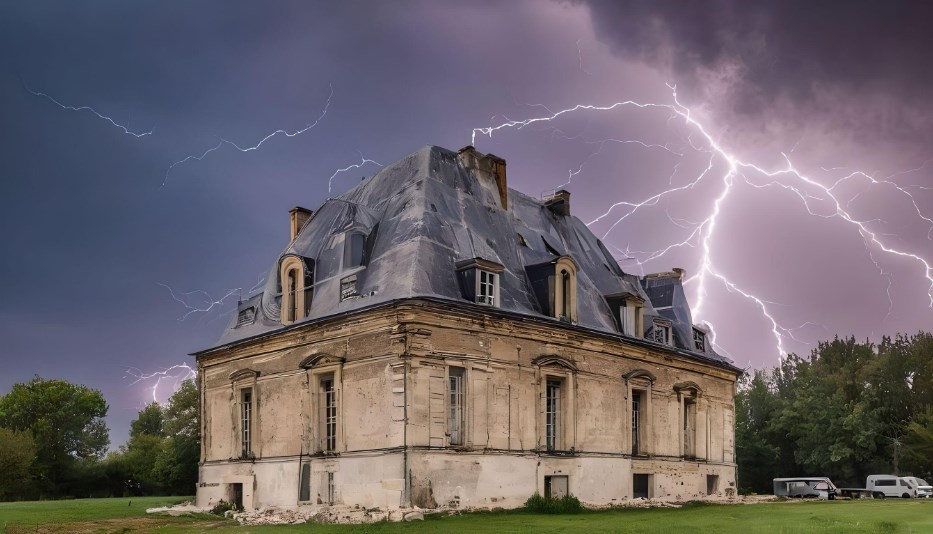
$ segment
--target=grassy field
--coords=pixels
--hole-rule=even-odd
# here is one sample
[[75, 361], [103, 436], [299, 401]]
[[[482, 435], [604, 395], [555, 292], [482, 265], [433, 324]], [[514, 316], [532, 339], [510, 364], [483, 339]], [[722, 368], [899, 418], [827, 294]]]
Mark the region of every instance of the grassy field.
[[740, 505], [715, 505], [691, 504], [679, 509], [625, 509], [587, 512], [575, 515], [553, 516], [520, 512], [491, 512], [442, 517], [430, 516], [422, 522], [343, 526], [311, 524], [296, 526], [242, 527], [231, 521], [208, 515], [182, 517], [146, 516], [145, 508], [175, 503], [179, 498], [104, 499], [15, 503], [0, 503], [0, 531], [11, 534], [29, 533], [177, 532], [246, 533], [263, 532], [282, 534], [295, 532], [328, 534], [375, 533], [417, 533], [434, 532], [471, 533], [492, 532], [498, 534], [525, 532], [545, 533], [572, 532], [661, 533], [918, 533], [933, 532], [933, 500], [907, 500], [763, 503]]

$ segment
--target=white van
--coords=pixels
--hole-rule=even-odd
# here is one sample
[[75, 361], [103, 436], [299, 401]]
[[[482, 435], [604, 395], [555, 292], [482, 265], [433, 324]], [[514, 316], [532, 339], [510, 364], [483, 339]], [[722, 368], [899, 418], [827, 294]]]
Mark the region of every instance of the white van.
[[919, 498], [929, 498], [933, 497], [933, 487], [927, 482], [925, 480], [914, 477], [902, 477], [912, 485], [916, 486], [917, 491], [916, 496]]
[[892, 475], [871, 475], [867, 477], [866, 487], [874, 496], [883, 498], [887, 497], [918, 498], [918, 486], [917, 479], [910, 477], [900, 477]]

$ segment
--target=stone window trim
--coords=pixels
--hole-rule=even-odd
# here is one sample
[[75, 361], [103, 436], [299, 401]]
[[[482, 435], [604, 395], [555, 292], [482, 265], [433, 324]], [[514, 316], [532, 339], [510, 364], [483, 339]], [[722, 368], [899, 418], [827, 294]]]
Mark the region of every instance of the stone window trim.
[[626, 373], [622, 376], [626, 391], [626, 408], [625, 413], [629, 415], [625, 418], [622, 449], [625, 453], [636, 455], [633, 440], [633, 428], [634, 396], [639, 393], [642, 405], [638, 407], [640, 412], [639, 425], [639, 440], [637, 452], [637, 456], [650, 456], [653, 451], [653, 428], [652, 424], [653, 408], [653, 390], [656, 379], [655, 375], [649, 370], [639, 368]]
[[458, 448], [467, 447], [470, 442], [468, 431], [469, 420], [468, 416], [469, 396], [469, 384], [468, 375], [469, 371], [465, 366], [455, 365], [447, 365], [447, 389], [445, 409], [447, 422], [447, 432], [448, 446]]
[[281, 259], [279, 273], [281, 302], [280, 320], [284, 326], [306, 318], [309, 314], [313, 296], [314, 270], [312, 260], [293, 255], [287, 255]]
[[[326, 354], [313, 354], [303, 359], [299, 365], [299, 369], [304, 369], [306, 374], [305, 391], [302, 408], [304, 425], [302, 449], [314, 455], [335, 455], [347, 450], [345, 439], [345, 420], [342, 394], [343, 390], [342, 374], [345, 358]], [[321, 391], [322, 383], [327, 380], [332, 380], [334, 400], [336, 401], [336, 423], [335, 434], [332, 439], [332, 443], [328, 443], [324, 417], [325, 409], [325, 393]]]
[[[535, 371], [535, 376], [538, 387], [538, 415], [537, 449], [543, 453], [550, 454], [566, 455], [575, 451], [577, 442], [576, 429], [576, 379], [578, 372], [578, 368], [575, 363], [568, 359], [554, 355], [546, 355], [536, 358], [532, 361]], [[548, 448], [547, 437], [547, 406], [548, 382], [560, 382], [559, 418], [558, 423], [559, 433], [556, 438], [556, 442], [552, 448]]]
[[555, 260], [554, 298], [554, 317], [561, 320], [576, 324], [577, 320], [577, 266], [570, 256], [562, 256]]
[[631, 337], [640, 338], [644, 338], [644, 311], [645, 299], [629, 292], [622, 292], [605, 295], [604, 298], [615, 316], [619, 330], [623, 335]]
[[707, 425], [703, 419], [706, 413], [702, 390], [699, 385], [692, 381], [686, 381], [674, 384], [673, 388], [677, 395], [678, 407], [677, 432], [674, 434], [682, 437], [678, 439], [679, 445], [679, 456], [692, 459], [699, 459], [704, 458], [699, 449], [700, 438], [705, 437]]
[[[260, 390], [258, 385], [259, 371], [247, 368], [243, 368], [232, 372], [229, 376], [231, 383], [231, 394], [233, 401], [231, 403], [232, 417], [236, 424], [234, 430], [233, 442], [235, 446], [233, 450], [239, 454], [238, 459], [253, 460], [261, 453], [260, 428], [261, 430], [259, 406]], [[245, 391], [249, 392], [250, 405], [248, 409], [250, 426], [248, 430], [249, 440], [249, 450], [244, 449], [244, 439], [243, 416], [245, 409], [243, 405]]]

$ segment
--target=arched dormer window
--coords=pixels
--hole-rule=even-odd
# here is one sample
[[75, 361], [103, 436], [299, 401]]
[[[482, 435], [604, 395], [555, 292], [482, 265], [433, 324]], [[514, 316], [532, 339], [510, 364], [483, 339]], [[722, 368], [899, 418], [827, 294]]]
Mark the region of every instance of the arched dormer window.
[[561, 320], [573, 323], [577, 323], [576, 274], [576, 267], [570, 256], [562, 256], [555, 261], [555, 271], [556, 277], [555, 282], [554, 307], [555, 317]]
[[282, 291], [281, 304], [281, 322], [286, 325], [293, 323], [309, 315], [313, 294], [313, 264], [309, 265], [310, 261], [296, 256], [287, 256], [281, 261], [280, 270], [280, 278]]

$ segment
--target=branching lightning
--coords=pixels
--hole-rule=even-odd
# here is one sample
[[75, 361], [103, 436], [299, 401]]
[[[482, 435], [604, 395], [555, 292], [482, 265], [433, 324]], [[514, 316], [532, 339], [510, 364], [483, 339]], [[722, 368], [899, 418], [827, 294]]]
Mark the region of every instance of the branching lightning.
[[166, 171], [160, 188], [165, 186], [169, 176], [173, 169], [189, 161], [193, 160], [202, 161], [207, 155], [220, 149], [225, 145], [232, 147], [238, 151], [244, 153], [257, 150], [267, 141], [277, 136], [281, 135], [289, 138], [298, 136], [316, 127], [320, 122], [327, 115], [334, 93], [332, 84], [330, 86], [330, 92], [322, 111], [318, 117], [308, 123], [303, 127], [294, 131], [290, 131], [283, 129], [278, 129], [266, 135], [253, 145], [247, 146], [241, 146], [235, 142], [225, 138], [218, 137], [218, 143], [199, 154], [191, 154], [171, 164]]
[[217, 300], [204, 290], [196, 290], [185, 292], [177, 292], [166, 284], [157, 281], [157, 285], [166, 288], [169, 292], [173, 300], [183, 305], [187, 311], [176, 320], [183, 321], [194, 314], [201, 313], [206, 314], [223, 305], [225, 300], [234, 295], [239, 295], [242, 288], [237, 288], [231, 289]]
[[33, 91], [23, 81], [23, 86], [26, 91], [35, 96], [43, 98], [53, 103], [63, 109], [79, 112], [86, 111], [91, 113], [99, 118], [108, 122], [113, 126], [123, 131], [123, 133], [138, 138], [144, 137], [152, 134], [154, 129], [143, 132], [137, 132], [130, 130], [128, 126], [118, 123], [112, 118], [99, 112], [92, 107], [88, 106], [72, 106], [64, 104], [46, 93], [42, 92]]
[[[639, 252], [613, 247], [624, 255], [622, 261], [630, 258], [643, 273], [645, 264], [681, 247], [690, 247], [699, 249], [699, 269], [683, 283], [696, 285], [693, 313], [702, 319], [709, 282], [716, 281], [730, 292], [735, 293], [750, 301], [770, 324], [777, 352], [783, 358], [787, 353], [784, 342], [788, 339], [802, 342], [794, 333], [804, 328], [821, 325], [809, 321], [795, 327], [785, 327], [779, 323], [771, 309], [774, 303], [762, 298], [739, 286], [714, 265], [714, 248], [717, 225], [722, 208], [738, 184], [759, 188], [779, 187], [796, 196], [810, 215], [825, 219], [840, 219], [852, 227], [861, 237], [869, 258], [886, 280], [890, 315], [893, 304], [890, 277], [876, 257], [875, 253], [906, 259], [918, 265], [926, 282], [929, 305], [933, 309], [933, 271], [930, 260], [920, 255], [892, 245], [885, 234], [871, 227], [879, 219], [861, 220], [847, 209], [854, 197], [844, 203], [836, 189], [847, 181], [859, 179], [866, 181], [868, 186], [890, 187], [908, 198], [920, 220], [929, 225], [927, 238], [933, 241], [933, 218], [924, 213], [909, 189], [921, 186], [902, 186], [893, 181], [894, 177], [916, 171], [927, 164], [880, 179], [861, 171], [850, 172], [830, 185], [825, 185], [796, 168], [787, 154], [782, 154], [787, 166], [774, 170], [768, 170], [756, 164], [747, 162], [725, 149], [678, 99], [676, 86], [667, 86], [671, 89], [673, 104], [644, 103], [628, 100], [607, 105], [580, 104], [543, 116], [505, 122], [472, 130], [471, 141], [475, 145], [477, 133], [490, 137], [502, 129], [521, 129], [533, 124], [555, 121], [562, 116], [582, 111], [607, 112], [623, 108], [653, 109], [669, 112], [668, 121], [675, 119], [682, 121], [689, 130], [688, 140], [693, 150], [709, 155], [708, 163], [697, 176], [683, 185], [673, 186], [673, 171], [670, 181], [672, 186], [640, 201], [618, 201], [587, 224], [591, 225], [613, 216], [614, 222], [603, 236], [603, 240], [618, 226], [641, 209], [657, 206], [663, 198], [692, 189], [718, 173], [721, 186], [719, 193], [712, 199], [707, 215], [701, 221], [688, 221], [667, 215], [673, 224], [690, 232], [685, 239], [671, 243], [654, 252]], [[586, 159], [576, 171], [571, 170], [566, 185], [583, 170]], [[746, 173], [765, 177], [767, 181], [762, 183], [751, 180]], [[709, 326], [712, 343], [716, 343], [715, 327], [707, 321], [703, 321]], [[681, 156], [666, 146], [643, 143], [645, 147], [659, 147]], [[726, 169], [720, 174], [715, 170], [723, 163]], [[828, 205], [829, 209], [820, 209], [816, 203]]]
[[172, 393], [178, 390], [182, 383], [188, 380], [194, 380], [197, 376], [197, 371], [185, 363], [180, 363], [152, 373], [145, 373], [135, 367], [130, 367], [125, 370], [125, 378], [131, 378], [135, 380], [129, 385], [146, 384], [151, 393], [152, 402], [159, 403], [159, 391], [164, 381], [172, 386]]
[[364, 157], [361, 151], [357, 151], [360, 155], [360, 163], [352, 164], [346, 167], [338, 169], [330, 176], [328, 183], [328, 193], [332, 192], [332, 187], [334, 178], [339, 174], [350, 170], [356, 168], [360, 168], [366, 164], [371, 163], [380, 167], [384, 166], [382, 164], [370, 159]]

